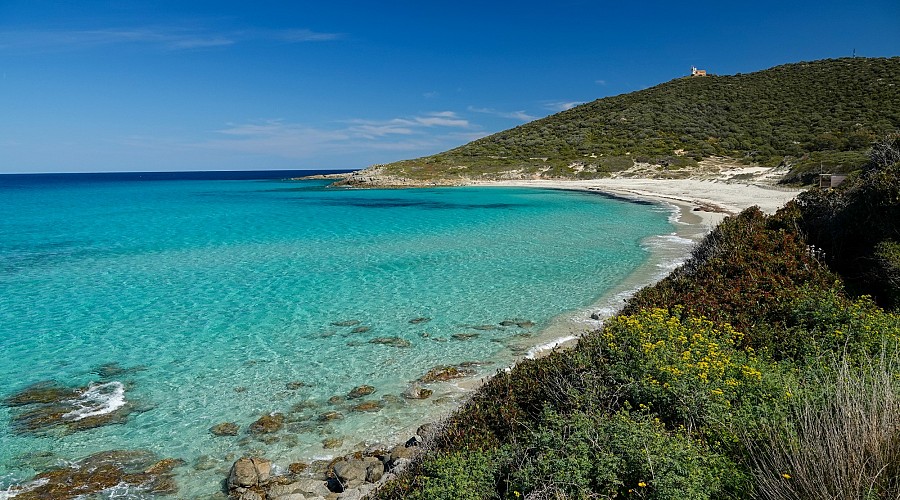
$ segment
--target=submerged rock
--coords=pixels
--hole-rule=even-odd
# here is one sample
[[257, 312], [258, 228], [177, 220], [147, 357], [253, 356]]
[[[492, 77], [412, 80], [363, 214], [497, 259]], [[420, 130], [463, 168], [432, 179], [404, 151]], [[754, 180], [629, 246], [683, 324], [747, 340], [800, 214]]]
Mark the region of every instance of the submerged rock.
[[265, 434], [275, 432], [279, 430], [283, 427], [285, 419], [284, 415], [280, 413], [273, 413], [262, 416], [249, 427], [248, 430], [251, 434]]
[[430, 319], [432, 318], [423, 317], [420, 317], [409, 320], [409, 323], [415, 325], [426, 323], [432, 320]]
[[363, 333], [367, 332], [372, 329], [371, 328], [370, 326], [360, 326], [353, 328], [350, 333]]
[[484, 325], [479, 325], [471, 326], [472, 329], [482, 331], [492, 331], [500, 329], [496, 326], [491, 324], [486, 324]]
[[334, 411], [330, 411], [318, 416], [318, 420], [325, 422], [326, 421], [331, 421], [343, 419], [344, 417], [340, 412]]
[[304, 382], [300, 381], [292, 381], [285, 384], [285, 388], [289, 390], [298, 390], [302, 388], [306, 385]]
[[368, 385], [363, 385], [355, 388], [350, 391], [346, 397], [348, 399], [354, 399], [363, 397], [371, 394], [375, 392], [375, 387]]
[[342, 327], [346, 327], [355, 326], [361, 324], [361, 321], [357, 320], [346, 320], [344, 321], [340, 321], [332, 322], [331, 325], [333, 326]]
[[379, 411], [383, 408], [383, 404], [378, 401], [367, 401], [356, 405], [351, 408], [352, 411], [361, 412], [372, 412]]
[[61, 429], [66, 432], [72, 432], [95, 428], [103, 425], [123, 423], [136, 408], [125, 399], [125, 385], [117, 381], [96, 384], [92, 383], [85, 387], [67, 388], [53, 381], [49, 381], [32, 385], [2, 401], [4, 405], [15, 409], [12, 416], [12, 427], [17, 433], [42, 435], [54, 429]]
[[343, 444], [343, 438], [326, 438], [322, 440], [322, 444], [324, 449], [333, 449], [341, 447]]
[[419, 382], [424, 383], [441, 382], [474, 375], [475, 371], [468, 368], [455, 366], [441, 365], [433, 368], [424, 375], [418, 379]]
[[465, 341], [475, 338], [479, 337], [479, 334], [475, 333], [456, 333], [458, 334], [453, 334], [451, 337], [456, 340]]
[[410, 387], [405, 390], [402, 394], [403, 397], [409, 399], [426, 399], [432, 395], [433, 391], [429, 389], [425, 389], [420, 386], [416, 381]]
[[172, 473], [173, 469], [184, 464], [183, 460], [173, 459], [157, 460], [152, 453], [145, 451], [135, 451], [116, 450], [97, 453], [63, 467], [54, 469], [38, 474], [28, 483], [10, 488], [9, 493], [18, 500], [46, 499], [50, 498], [62, 500], [99, 496], [106, 490], [123, 486], [154, 495], [175, 495], [177, 490]]
[[399, 337], [376, 337], [378, 338], [371, 339], [368, 343], [374, 344], [378, 344], [387, 345], [392, 347], [403, 348], [407, 348], [411, 346], [411, 343], [407, 340], [403, 339]]
[[139, 365], [127, 368], [123, 367], [117, 362], [111, 362], [95, 367], [92, 371], [104, 379], [108, 379], [146, 370], [147, 368], [144, 366]]
[[231, 422], [223, 422], [213, 426], [209, 429], [212, 434], [218, 436], [236, 436], [239, 430], [239, 426], [235, 423]]

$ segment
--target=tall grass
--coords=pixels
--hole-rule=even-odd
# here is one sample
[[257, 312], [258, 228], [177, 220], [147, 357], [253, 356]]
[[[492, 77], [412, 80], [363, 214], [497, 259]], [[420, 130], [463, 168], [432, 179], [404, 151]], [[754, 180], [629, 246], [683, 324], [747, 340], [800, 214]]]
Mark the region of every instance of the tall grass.
[[768, 500], [801, 499], [830, 499], [841, 500], [900, 499], [900, 376], [900, 361], [896, 349], [883, 349], [881, 355], [860, 366], [855, 366], [845, 359], [833, 362], [832, 380], [819, 380], [828, 389], [814, 388], [798, 396], [789, 417], [785, 421], [770, 423], [763, 427], [760, 438], [746, 440], [759, 497]]

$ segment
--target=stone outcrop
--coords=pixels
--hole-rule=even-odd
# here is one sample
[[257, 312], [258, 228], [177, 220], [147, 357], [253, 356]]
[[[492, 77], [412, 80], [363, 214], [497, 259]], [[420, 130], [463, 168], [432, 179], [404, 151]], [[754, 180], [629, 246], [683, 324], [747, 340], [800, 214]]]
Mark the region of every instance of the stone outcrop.
[[351, 390], [346, 397], [349, 399], [355, 399], [370, 395], [375, 392], [375, 387], [368, 385], [361, 385]]

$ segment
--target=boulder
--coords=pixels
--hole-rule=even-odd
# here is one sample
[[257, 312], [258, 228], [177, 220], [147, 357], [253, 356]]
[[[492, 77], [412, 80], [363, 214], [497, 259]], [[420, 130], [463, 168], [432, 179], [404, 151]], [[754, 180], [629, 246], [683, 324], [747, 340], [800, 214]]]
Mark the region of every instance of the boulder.
[[283, 414], [279, 413], [271, 413], [261, 417], [251, 425], [248, 430], [252, 434], [265, 434], [275, 432], [279, 430], [283, 427], [285, 418]]
[[239, 500], [263, 500], [261, 495], [252, 490], [247, 490], [240, 494]]
[[364, 483], [368, 473], [366, 463], [360, 460], [352, 459], [350, 460], [345, 460], [335, 463], [333, 470], [336, 478], [344, 490], [354, 488]]
[[272, 462], [263, 458], [257, 457], [242, 457], [233, 464], [227, 483], [229, 490], [240, 488], [252, 488], [258, 486], [265, 486], [270, 482], [271, 474]]

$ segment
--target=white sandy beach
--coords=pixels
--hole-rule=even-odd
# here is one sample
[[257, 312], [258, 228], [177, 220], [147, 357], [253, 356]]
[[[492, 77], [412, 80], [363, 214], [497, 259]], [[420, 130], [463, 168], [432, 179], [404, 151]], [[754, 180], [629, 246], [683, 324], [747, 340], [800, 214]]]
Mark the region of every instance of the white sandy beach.
[[[797, 189], [716, 180], [682, 179], [610, 178], [589, 180], [517, 180], [480, 182], [475, 185], [484, 186], [508, 186], [595, 191], [603, 192], [624, 197], [668, 203], [681, 207], [701, 218], [700, 224], [708, 228], [712, 228], [728, 215], [733, 215], [756, 204], [763, 212], [771, 214], [802, 191]], [[698, 221], [692, 221], [684, 214], [681, 222], [694, 223]]]

